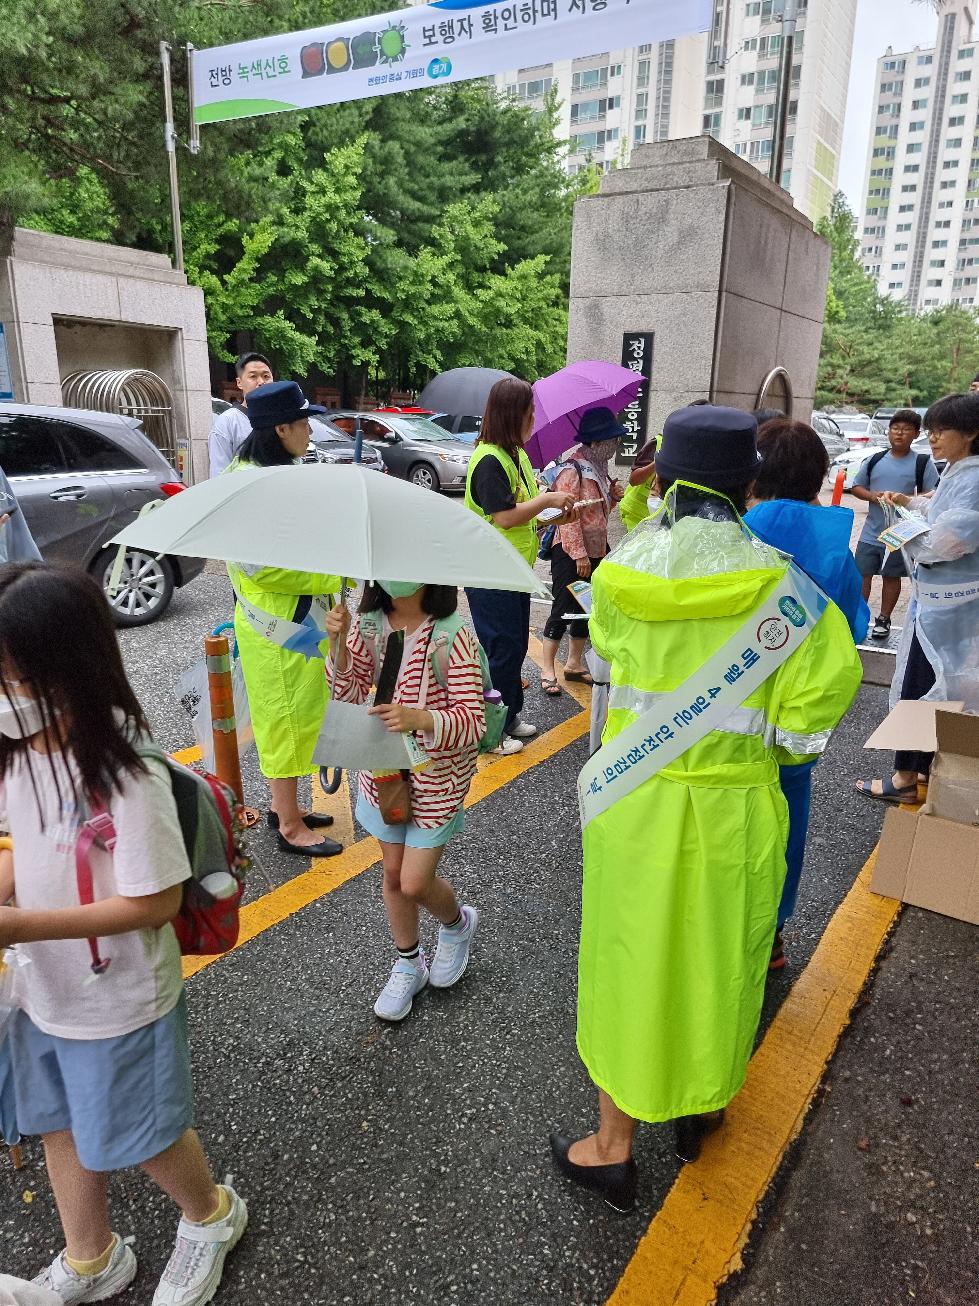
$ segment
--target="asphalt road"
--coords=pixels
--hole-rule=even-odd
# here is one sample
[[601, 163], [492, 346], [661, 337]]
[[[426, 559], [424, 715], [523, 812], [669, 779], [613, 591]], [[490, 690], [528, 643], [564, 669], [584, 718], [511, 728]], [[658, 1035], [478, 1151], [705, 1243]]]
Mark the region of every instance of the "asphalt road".
[[[553, 1175], [546, 1142], [550, 1127], [582, 1132], [594, 1123], [594, 1094], [573, 1046], [581, 862], [574, 782], [587, 745], [580, 739], [476, 804], [446, 855], [444, 871], [481, 915], [472, 968], [455, 990], [422, 994], [411, 1017], [396, 1028], [378, 1023], [370, 1008], [392, 962], [375, 866], [189, 980], [190, 1021], [200, 1128], [216, 1171], [231, 1174], [251, 1208], [251, 1227], [229, 1264], [218, 1302], [360, 1304], [435, 1300], [467, 1306], [604, 1302], [677, 1173], [669, 1128], [645, 1126], [639, 1132], [640, 1211], [623, 1219]], [[862, 1234], [879, 1237], [875, 1221], [854, 1222], [861, 1167], [878, 1165], [890, 1212], [902, 1208], [903, 1168], [922, 1153], [918, 1135], [946, 1116], [945, 1129], [928, 1143], [934, 1175], [950, 1150], [975, 1051], [966, 1033], [977, 989], [939, 934], [913, 935], [906, 915], [894, 950], [907, 946], [929, 1001], [911, 1010], [898, 1003], [888, 1036], [860, 1025], [842, 1055], [855, 1057], [844, 1093], [834, 1084], [832, 1107], [858, 1088], [868, 1111], [879, 1091], [905, 1131], [893, 1147], [848, 1155], [843, 1170], [819, 1129], [827, 1108], [805, 1136], [764, 1219], [750, 1271], [727, 1290], [732, 1301], [891, 1306], [914, 1280], [893, 1267], [885, 1296], [847, 1273], [846, 1259], [874, 1251], [853, 1246]], [[879, 773], [880, 756], [862, 752], [862, 744], [886, 710], [886, 691], [866, 688], [816, 771], [809, 855], [798, 915], [785, 934], [789, 966], [770, 982], [763, 1027], [772, 1017], [877, 840], [882, 811], [853, 792], [855, 777]], [[193, 742], [171, 690], [176, 677], [199, 653], [201, 637], [230, 612], [225, 579], [208, 573], [178, 598], [158, 625], [120, 635], [127, 666], [160, 741], [170, 749]], [[17, 1174], [0, 1162], [2, 1269], [30, 1278], [62, 1246], [39, 1146], [28, 1142], [26, 1169]], [[141, 1273], [122, 1303], [148, 1303], [173, 1238], [176, 1215], [137, 1172], [111, 1180], [116, 1229], [136, 1236]], [[892, 1107], [898, 1060], [881, 1075], [881, 1061], [926, 1040], [934, 1053], [930, 1095], [913, 1090], [918, 1115]], [[257, 851], [264, 868], [249, 890], [252, 898], [307, 868], [304, 861], [278, 856], [266, 834], [257, 835]], [[569, 698], [545, 699], [533, 668], [527, 715], [545, 730], [578, 709]], [[927, 1189], [950, 1212], [941, 1227], [951, 1255], [966, 1265], [962, 1241], [976, 1211], [952, 1218], [953, 1194]], [[846, 1191], [814, 1257], [799, 1252], [836, 1181]], [[976, 1149], [964, 1148], [955, 1174], [964, 1197]], [[262, 785], [252, 762], [246, 772], [246, 796], [260, 806]], [[922, 1229], [886, 1228], [924, 1242], [926, 1208], [918, 1206]], [[959, 1296], [918, 1295], [917, 1302], [976, 1301]], [[957, 1008], [965, 1018], [942, 1054]], [[896, 1037], [913, 1018], [923, 1031]], [[934, 983], [944, 955], [948, 979]], [[886, 982], [889, 958], [874, 993]]]

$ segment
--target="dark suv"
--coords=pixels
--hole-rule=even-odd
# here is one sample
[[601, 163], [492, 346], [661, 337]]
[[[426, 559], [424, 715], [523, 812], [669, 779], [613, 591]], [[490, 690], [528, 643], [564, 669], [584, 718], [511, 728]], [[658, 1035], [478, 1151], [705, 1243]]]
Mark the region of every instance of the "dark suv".
[[135, 517], [146, 502], [171, 496], [184, 488], [176, 471], [143, 433], [138, 419], [112, 414], [57, 407], [0, 403], [0, 465], [9, 479], [25, 519], [45, 560], [69, 562], [85, 566], [105, 589], [119, 626], [139, 626], [153, 621], [167, 609], [175, 586], [182, 586], [203, 571], [204, 560], [165, 556], [159, 559], [138, 550], [128, 549], [120, 589], [114, 596], [108, 594], [108, 581], [117, 551], [106, 543]]

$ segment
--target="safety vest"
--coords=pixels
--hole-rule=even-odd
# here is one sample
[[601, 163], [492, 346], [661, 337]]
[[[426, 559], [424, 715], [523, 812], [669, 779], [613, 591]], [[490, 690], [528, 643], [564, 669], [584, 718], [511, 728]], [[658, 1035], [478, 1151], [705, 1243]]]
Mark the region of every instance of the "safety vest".
[[518, 455], [519, 469], [511, 456], [500, 447], [487, 443], [481, 443], [476, 446], [469, 463], [465, 497], [466, 506], [492, 524], [517, 550], [529, 565], [533, 566], [538, 553], [538, 537], [533, 519], [522, 525], [505, 529], [496, 525], [491, 515], [483, 511], [473, 498], [471, 493], [472, 477], [479, 462], [486, 456], [493, 456], [498, 460], [506, 474], [517, 504], [526, 502], [535, 497], [538, 492], [534, 471], [529, 459], [522, 448]]
[[640, 522], [649, 516], [648, 497], [652, 488], [652, 481], [648, 481], [633, 485], [628, 485], [619, 506], [620, 514], [623, 523], [628, 531], [633, 530]]

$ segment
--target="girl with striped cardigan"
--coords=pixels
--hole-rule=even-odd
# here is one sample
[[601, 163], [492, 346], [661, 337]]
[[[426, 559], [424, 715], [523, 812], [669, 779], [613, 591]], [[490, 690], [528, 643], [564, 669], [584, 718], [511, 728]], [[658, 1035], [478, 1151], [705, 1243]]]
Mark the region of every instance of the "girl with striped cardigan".
[[[450, 641], [437, 625], [456, 612], [458, 598], [456, 588], [387, 581], [366, 585], [355, 625], [344, 605], [336, 608], [326, 617], [331, 651], [326, 673], [333, 678], [336, 700], [364, 704], [375, 685], [379, 688], [371, 711], [392, 731], [410, 733], [422, 751], [421, 761], [409, 772], [411, 815], [403, 824], [387, 824], [380, 812], [377, 776], [360, 773], [356, 820], [382, 844], [384, 903], [398, 956], [388, 981], [374, 1005], [377, 1017], [397, 1022], [409, 1015], [414, 997], [426, 986], [449, 988], [466, 970], [478, 917], [475, 908], [460, 903], [451, 885], [436, 873], [446, 842], [464, 827], [463, 805], [476, 765], [485, 718], [481, 664], [476, 636], [465, 625], [450, 623], [453, 632]], [[440, 922], [437, 948], [430, 967], [419, 944], [419, 906], [424, 908]]]

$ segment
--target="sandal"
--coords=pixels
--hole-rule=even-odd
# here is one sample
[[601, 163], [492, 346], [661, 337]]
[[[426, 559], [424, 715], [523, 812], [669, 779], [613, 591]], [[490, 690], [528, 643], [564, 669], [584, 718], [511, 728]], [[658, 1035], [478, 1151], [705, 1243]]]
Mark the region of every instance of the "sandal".
[[916, 783], [903, 788], [898, 788], [894, 786], [892, 778], [884, 778], [881, 782], [881, 793], [875, 793], [872, 789], [873, 780], [861, 780], [856, 782], [855, 787], [857, 792], [863, 796], [874, 800], [892, 804], [899, 804], [914, 803], [917, 799], [918, 788]]
[[548, 696], [555, 697], [560, 696], [562, 692], [556, 678], [541, 676], [541, 690]]
[[587, 670], [581, 671], [570, 671], [564, 670], [564, 678], [566, 682], [581, 683], [590, 686], [594, 686], [594, 681], [592, 676]]

